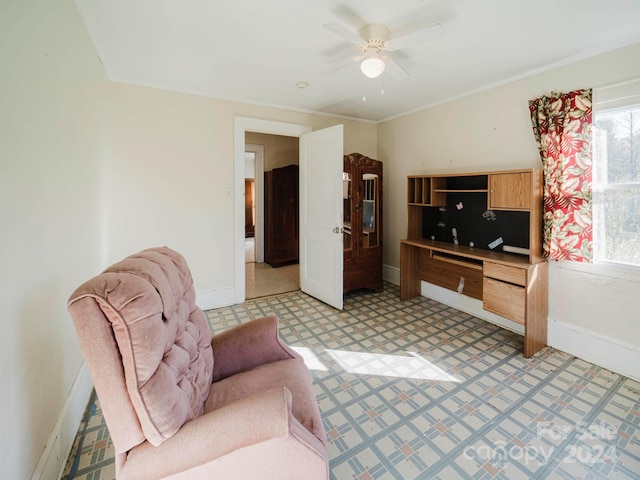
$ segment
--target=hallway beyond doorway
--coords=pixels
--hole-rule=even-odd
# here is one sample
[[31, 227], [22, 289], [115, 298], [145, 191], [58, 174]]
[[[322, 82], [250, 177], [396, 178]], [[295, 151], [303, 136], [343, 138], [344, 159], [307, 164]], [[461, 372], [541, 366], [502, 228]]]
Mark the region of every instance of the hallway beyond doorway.
[[245, 243], [245, 297], [247, 300], [265, 296], [300, 290], [299, 273], [299, 264], [294, 264], [276, 268], [271, 267], [268, 263], [257, 263], [255, 259], [254, 238], [246, 238]]

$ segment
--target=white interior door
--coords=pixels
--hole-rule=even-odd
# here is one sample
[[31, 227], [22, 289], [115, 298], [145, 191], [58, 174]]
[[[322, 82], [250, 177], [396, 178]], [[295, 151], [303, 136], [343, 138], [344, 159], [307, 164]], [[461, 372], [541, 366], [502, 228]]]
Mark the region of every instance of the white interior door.
[[343, 125], [331, 127], [301, 135], [299, 156], [300, 170], [300, 283], [302, 291], [338, 309], [343, 309], [343, 239], [342, 228], [343, 206], [342, 178], [343, 164]]

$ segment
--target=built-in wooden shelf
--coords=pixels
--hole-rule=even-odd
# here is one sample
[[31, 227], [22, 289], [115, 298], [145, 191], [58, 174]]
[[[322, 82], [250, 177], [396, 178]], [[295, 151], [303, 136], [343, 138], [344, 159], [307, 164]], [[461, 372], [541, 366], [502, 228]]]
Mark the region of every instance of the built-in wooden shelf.
[[[430, 175], [409, 175], [407, 186], [408, 221], [407, 238], [401, 241], [401, 298], [406, 299], [419, 295], [421, 280], [482, 300], [484, 309], [524, 326], [524, 356], [529, 357], [545, 347], [547, 339], [547, 264], [542, 255], [542, 171], [535, 169], [462, 174]], [[478, 203], [475, 207], [500, 215], [518, 215], [518, 222], [504, 222], [511, 228], [525, 228], [518, 238], [524, 238], [527, 244], [521, 246], [527, 254], [521, 255], [490, 248], [483, 244], [473, 246], [425, 238], [424, 232], [434, 227], [422, 224], [430, 217], [426, 210], [432, 211], [462, 210], [466, 206], [456, 202], [461, 198]], [[470, 226], [455, 224], [462, 230], [470, 231]]]

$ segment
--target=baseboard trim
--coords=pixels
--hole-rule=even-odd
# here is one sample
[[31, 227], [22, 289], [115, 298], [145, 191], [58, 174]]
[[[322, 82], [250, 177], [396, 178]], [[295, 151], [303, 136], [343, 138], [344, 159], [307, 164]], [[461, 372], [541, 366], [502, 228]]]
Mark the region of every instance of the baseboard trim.
[[561, 321], [548, 319], [548, 342], [549, 346], [609, 370], [640, 382], [640, 347]]
[[[636, 381], [640, 381], [640, 347], [564, 322], [548, 318], [547, 344], [556, 349], [569, 354]], [[524, 335], [524, 327], [483, 309], [481, 301], [426, 282], [421, 281], [421, 295], [483, 319], [501, 327], [519, 334]], [[389, 267], [387, 271], [393, 273], [394, 267]]]
[[196, 303], [202, 310], [206, 310], [224, 307], [236, 304], [236, 292], [234, 286], [217, 289], [201, 291], [196, 293]]
[[524, 335], [524, 326], [487, 311], [482, 308], [482, 301], [476, 299], [424, 281], [421, 281], [421, 295], [425, 296], [449, 306], [470, 314], [513, 332]]
[[86, 363], [83, 362], [48, 441], [32, 476], [30, 480], [48, 480], [61, 478], [74, 441], [92, 392], [93, 384]]
[[400, 285], [400, 268], [384, 264], [383, 267], [383, 279], [395, 285]]

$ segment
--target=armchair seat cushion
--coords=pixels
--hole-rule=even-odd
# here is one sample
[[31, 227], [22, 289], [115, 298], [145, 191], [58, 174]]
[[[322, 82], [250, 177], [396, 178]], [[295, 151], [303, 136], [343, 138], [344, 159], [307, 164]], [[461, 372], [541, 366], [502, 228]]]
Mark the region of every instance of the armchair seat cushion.
[[242, 372], [213, 383], [204, 407], [205, 413], [213, 411], [242, 399], [267, 390], [279, 387], [286, 387], [292, 393], [292, 414], [300, 423], [324, 444], [326, 444], [325, 434], [313, 389], [312, 380], [303, 360], [299, 358], [293, 358], [264, 364], [248, 371]]

